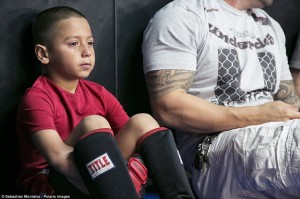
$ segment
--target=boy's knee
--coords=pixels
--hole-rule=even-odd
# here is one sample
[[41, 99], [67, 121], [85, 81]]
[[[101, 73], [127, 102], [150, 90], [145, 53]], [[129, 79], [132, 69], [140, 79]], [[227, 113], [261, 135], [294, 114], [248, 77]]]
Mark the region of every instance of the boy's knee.
[[83, 131], [88, 132], [96, 129], [103, 128], [111, 128], [109, 123], [104, 117], [97, 115], [89, 115], [91, 116], [87, 116], [82, 119], [79, 124], [80, 127]]
[[134, 127], [139, 129], [140, 132], [144, 132], [145, 133], [155, 128], [158, 128], [159, 126], [159, 125], [155, 119], [150, 115], [145, 113], [140, 113], [135, 115], [130, 118], [130, 121]]
[[100, 129], [108, 128], [111, 129], [111, 128], [108, 122], [104, 117], [97, 115], [91, 115], [83, 118], [73, 130], [71, 134], [69, 136], [65, 141], [65, 143], [71, 146], [74, 146], [78, 141], [81, 137], [95, 130]]

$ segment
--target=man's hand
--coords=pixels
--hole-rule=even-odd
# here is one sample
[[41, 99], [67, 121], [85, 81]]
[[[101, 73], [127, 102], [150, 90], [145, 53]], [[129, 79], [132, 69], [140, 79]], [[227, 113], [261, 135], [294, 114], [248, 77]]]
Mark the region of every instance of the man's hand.
[[273, 102], [269, 102], [259, 106], [256, 108], [259, 108], [261, 112], [261, 120], [266, 122], [275, 121], [287, 121], [293, 119], [300, 119], [300, 115], [299, 108], [292, 105], [286, 103], [282, 101], [275, 101]]

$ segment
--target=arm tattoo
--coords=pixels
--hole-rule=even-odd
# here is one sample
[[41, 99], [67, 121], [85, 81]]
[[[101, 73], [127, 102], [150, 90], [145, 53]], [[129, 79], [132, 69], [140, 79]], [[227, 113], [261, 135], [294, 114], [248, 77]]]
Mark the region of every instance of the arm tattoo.
[[280, 100], [292, 105], [299, 107], [300, 105], [300, 101], [296, 91], [292, 80], [283, 80], [285, 81], [281, 81], [280, 84], [278, 92], [274, 95], [275, 100]]
[[152, 71], [147, 73], [146, 76], [146, 80], [148, 88], [149, 95], [151, 99], [157, 99], [163, 96], [172, 91], [177, 90], [182, 90], [185, 92], [189, 89], [191, 85], [194, 78], [195, 73], [194, 71], [180, 70], [155, 70], [157, 71]]

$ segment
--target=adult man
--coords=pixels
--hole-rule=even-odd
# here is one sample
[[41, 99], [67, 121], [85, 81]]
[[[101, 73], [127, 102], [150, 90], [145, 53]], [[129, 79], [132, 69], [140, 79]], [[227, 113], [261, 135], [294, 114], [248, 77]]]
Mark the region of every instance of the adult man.
[[[271, 5], [273, 0], [178, 0], [171, 3], [158, 12], [150, 22], [145, 32], [143, 45], [144, 61], [144, 66], [153, 114], [160, 123], [176, 130], [175, 137], [186, 168], [192, 175], [193, 188], [198, 197], [211, 199], [220, 198], [291, 198], [300, 196], [299, 169], [299, 155], [297, 128], [300, 124], [298, 120], [300, 116], [298, 109], [299, 105], [299, 99], [296, 94], [285, 54], [285, 40], [283, 32], [278, 23], [260, 8]], [[221, 132], [216, 138], [210, 135]]]

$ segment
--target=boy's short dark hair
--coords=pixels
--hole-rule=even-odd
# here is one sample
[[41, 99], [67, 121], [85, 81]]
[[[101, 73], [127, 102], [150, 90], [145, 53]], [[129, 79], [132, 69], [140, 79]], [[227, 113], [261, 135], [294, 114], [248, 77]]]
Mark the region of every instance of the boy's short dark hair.
[[39, 13], [36, 17], [32, 24], [32, 33], [34, 45], [35, 44], [50, 45], [50, 41], [51, 33], [53, 33], [54, 27], [56, 24], [62, 20], [68, 19], [72, 17], [83, 18], [87, 19], [86, 18], [83, 14], [76, 10], [70, 7], [64, 6], [60, 6], [56, 7], [53, 7], [45, 10]]

